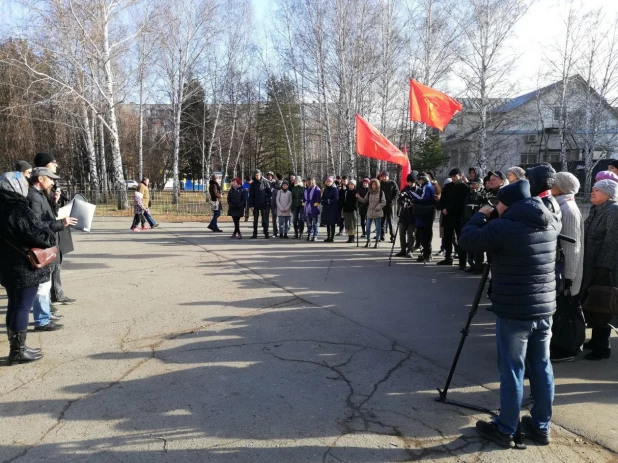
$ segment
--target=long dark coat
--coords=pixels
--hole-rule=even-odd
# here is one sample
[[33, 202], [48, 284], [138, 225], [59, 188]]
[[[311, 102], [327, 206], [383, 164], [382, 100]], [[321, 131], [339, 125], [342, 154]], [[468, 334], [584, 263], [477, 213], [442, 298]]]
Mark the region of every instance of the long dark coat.
[[339, 212], [339, 193], [337, 187], [333, 185], [329, 186], [326, 186], [322, 192], [321, 200], [322, 208], [322, 223], [325, 225], [336, 225], [340, 215]]
[[243, 217], [246, 205], [245, 193], [241, 185], [240, 187], [236, 188], [232, 187], [228, 192], [227, 196], [228, 208], [228, 216], [235, 217]]
[[28, 259], [8, 244], [6, 240], [26, 253], [29, 248], [37, 247], [45, 249], [56, 245], [56, 235], [50, 229], [39, 220], [30, 208], [27, 198], [19, 194], [0, 189], [0, 239], [0, 284], [6, 288], [23, 288], [34, 287], [50, 280], [50, 266], [39, 269], [32, 269]]
[[[608, 201], [603, 204], [592, 208], [588, 217], [584, 223], [584, 257], [582, 286], [580, 292], [584, 300], [590, 287], [596, 284], [618, 286], [618, 202]], [[612, 317], [595, 314], [586, 313], [586, 320], [590, 326], [603, 326], [611, 321]]]
[[[62, 220], [57, 220], [50, 204], [47, 199], [46, 193], [45, 192], [34, 187], [30, 187], [28, 193], [27, 199], [30, 207], [41, 222], [50, 228], [50, 230], [56, 234], [57, 243], [59, 241], [59, 232], [65, 229]], [[51, 264], [61, 264], [61, 253], [58, 253], [57, 257]]]

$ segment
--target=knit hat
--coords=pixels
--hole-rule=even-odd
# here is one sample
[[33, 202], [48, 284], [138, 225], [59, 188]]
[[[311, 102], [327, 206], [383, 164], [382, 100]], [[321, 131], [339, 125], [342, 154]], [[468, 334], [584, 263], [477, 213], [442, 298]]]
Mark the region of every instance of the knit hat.
[[617, 175], [610, 171], [600, 171], [596, 176], [596, 181], [605, 180], [610, 180], [618, 183], [618, 175]]
[[55, 157], [51, 154], [47, 153], [38, 153], [35, 155], [34, 162], [36, 167], [44, 167], [48, 164], [55, 161]]
[[326, 180], [332, 182], [334, 182], [334, 177], [332, 176], [328, 176]]
[[514, 166], [507, 170], [507, 176], [510, 172], [511, 173], [516, 176], [518, 180], [522, 180], [526, 177], [526, 173], [524, 169], [518, 166]]
[[[575, 194], [579, 191], [580, 187], [580, 183], [576, 176], [571, 173], [567, 172], [557, 172], [554, 185], [563, 193], [566, 194]], [[618, 176], [616, 176], [617, 182], [618, 180]]]
[[259, 169], [255, 169], [254, 173], [254, 177], [256, 174], [261, 174], [261, 170]]
[[537, 196], [545, 191], [550, 190], [553, 186], [555, 182], [556, 172], [551, 165], [546, 164], [542, 164], [538, 166], [527, 169], [527, 177], [531, 186], [531, 193], [533, 196]]
[[407, 175], [406, 180], [408, 182], [415, 182], [416, 180], [416, 176], [412, 173], [411, 173]]
[[450, 170], [448, 176], [450, 177], [458, 175], [461, 175], [461, 170], [458, 168], [454, 168]]
[[594, 184], [594, 188], [599, 190], [607, 194], [614, 201], [618, 200], [618, 183], [610, 180], [605, 179], [598, 182]]
[[381, 177], [384, 176], [389, 176], [389, 173], [386, 171], [382, 171], [379, 176]]
[[18, 161], [16, 164], [15, 171], [20, 172], [24, 172], [28, 170], [32, 169], [32, 166], [28, 163], [25, 161]]
[[498, 200], [506, 206], [509, 207], [518, 201], [527, 198], [531, 198], [530, 189], [530, 183], [526, 180], [522, 180], [517, 182], [510, 184], [500, 189], [498, 193]]
[[363, 183], [370, 183], [371, 180], [368, 178], [364, 178], [363, 181]]
[[282, 186], [285, 185], [289, 187], [289, 183], [288, 180], [283, 180], [282, 182]]
[[353, 185], [356, 186], [356, 180], [349, 180], [349, 181], [348, 183]]

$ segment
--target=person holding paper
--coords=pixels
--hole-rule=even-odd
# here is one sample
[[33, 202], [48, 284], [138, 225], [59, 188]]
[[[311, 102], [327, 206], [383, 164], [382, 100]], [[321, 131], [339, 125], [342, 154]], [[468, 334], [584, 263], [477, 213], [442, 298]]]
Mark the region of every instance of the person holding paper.
[[[59, 220], [56, 219], [53, 211], [47, 199], [47, 195], [50, 191], [58, 177], [47, 168], [34, 168], [30, 180], [31, 187], [28, 191], [28, 202], [36, 217], [55, 234], [58, 240], [58, 233], [68, 227], [76, 223], [76, 219], [69, 217]], [[51, 287], [51, 280], [50, 280], [39, 285], [33, 305], [35, 331], [54, 331], [62, 328], [64, 326], [55, 322], [62, 319], [62, 315], [51, 313], [51, 303], [50, 299]], [[51, 265], [57, 264], [61, 258], [60, 253], [57, 258]]]

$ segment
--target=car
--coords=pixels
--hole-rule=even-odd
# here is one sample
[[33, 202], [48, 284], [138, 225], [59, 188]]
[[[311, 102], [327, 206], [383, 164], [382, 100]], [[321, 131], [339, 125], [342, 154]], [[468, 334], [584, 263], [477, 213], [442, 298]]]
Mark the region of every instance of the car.
[[127, 189], [130, 190], [136, 190], [138, 186], [138, 182], [134, 180], [127, 180], [126, 183]]

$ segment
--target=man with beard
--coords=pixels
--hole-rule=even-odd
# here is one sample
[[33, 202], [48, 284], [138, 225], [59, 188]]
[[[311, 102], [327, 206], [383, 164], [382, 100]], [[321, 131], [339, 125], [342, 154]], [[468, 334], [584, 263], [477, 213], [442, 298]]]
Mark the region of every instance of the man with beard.
[[395, 241], [394, 232], [392, 222], [392, 218], [394, 211], [393, 205], [396, 204], [399, 193], [399, 188], [395, 182], [389, 179], [389, 174], [387, 171], [383, 171], [380, 175], [380, 188], [384, 193], [386, 201], [386, 205], [383, 210], [384, 215], [381, 226], [381, 241], [385, 241], [385, 234], [387, 230], [390, 231], [390, 237], [391, 243]]
[[[58, 244], [59, 256], [58, 263], [53, 265], [51, 269], [52, 273], [52, 284], [51, 293], [52, 305], [68, 305], [73, 304], [77, 301], [68, 297], [64, 294], [61, 278], [61, 265], [64, 259], [64, 256], [74, 250], [71, 233], [69, 227], [66, 227], [58, 233]], [[54, 183], [47, 197], [55, 217], [59, 208], [65, 206], [69, 201], [68, 196]], [[50, 170], [53, 174], [57, 174], [58, 163], [53, 155], [48, 153], [36, 153], [34, 161], [36, 167], [44, 167]]]
[[269, 232], [269, 211], [271, 208], [271, 185], [269, 181], [262, 177], [260, 169], [256, 169], [254, 173], [254, 178], [249, 188], [249, 206], [254, 215], [253, 234], [250, 239], [257, 239], [257, 235], [258, 221], [260, 213], [262, 217], [262, 228], [266, 239], [270, 239]]

